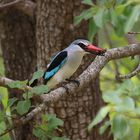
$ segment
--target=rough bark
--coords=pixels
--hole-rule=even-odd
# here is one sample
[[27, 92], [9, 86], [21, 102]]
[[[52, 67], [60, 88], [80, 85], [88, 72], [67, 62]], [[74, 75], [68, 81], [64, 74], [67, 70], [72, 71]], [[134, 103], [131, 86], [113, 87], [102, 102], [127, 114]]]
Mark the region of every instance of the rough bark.
[[[27, 16], [14, 9], [9, 9], [0, 14], [0, 38], [2, 49], [5, 67], [5, 73], [7, 77], [17, 80], [22, 80], [29, 79], [34, 71], [35, 70], [37, 57], [36, 52], [35, 32], [35, 23]], [[26, 140], [25, 139], [27, 136], [29, 126], [28, 124], [16, 130], [17, 133], [16, 136], [18, 140], [22, 139]], [[10, 90], [10, 97], [14, 97], [21, 98], [21, 94], [17, 94], [15, 90]]]
[[35, 26], [32, 20], [26, 16], [22, 14], [16, 10], [12, 9], [9, 10], [3, 17], [0, 23], [1, 23], [0, 29], [1, 35], [1, 43], [3, 55], [5, 61], [4, 62], [6, 68], [5, 71], [7, 77], [19, 80], [24, 80], [29, 78], [34, 70], [35, 70], [36, 64], [36, 55], [35, 36], [35, 30], [34, 28]]
[[[73, 20], [75, 15], [77, 15], [84, 8], [80, 0], [75, 1], [71, 0], [68, 1], [64, 0], [60, 1], [56, 0], [41, 0], [37, 2], [37, 57], [38, 67], [45, 68], [48, 62], [51, 55], [55, 52], [60, 50], [64, 48], [72, 41], [78, 38], [86, 38], [87, 28], [87, 23], [83, 22], [80, 26], [74, 28]], [[62, 97], [60, 101], [52, 105], [46, 110], [50, 113], [56, 113], [58, 117], [62, 118], [64, 121], [64, 130], [63, 134], [64, 134], [72, 140], [94, 140], [92, 139], [101, 140], [106, 140], [98, 134], [98, 130], [96, 128], [92, 133], [88, 134], [87, 129], [86, 131], [87, 126], [93, 118], [99, 109], [103, 104], [101, 98], [101, 94], [99, 86], [99, 79], [97, 75], [96, 80], [91, 82], [89, 87], [84, 90], [74, 94], [75, 95], [70, 95], [66, 97]], [[79, 75], [93, 60], [93, 57], [86, 57], [84, 62], [79, 70], [75, 76]]]

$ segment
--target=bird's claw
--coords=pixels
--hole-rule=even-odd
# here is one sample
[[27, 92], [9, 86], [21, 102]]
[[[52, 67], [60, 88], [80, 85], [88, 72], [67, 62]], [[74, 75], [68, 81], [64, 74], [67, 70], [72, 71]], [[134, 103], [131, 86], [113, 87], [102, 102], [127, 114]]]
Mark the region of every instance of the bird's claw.
[[80, 82], [78, 80], [66, 79], [66, 81], [75, 83], [76, 85], [77, 83], [78, 88], [80, 86]]
[[69, 90], [67, 86], [63, 85], [62, 86], [66, 91], [69, 95]]

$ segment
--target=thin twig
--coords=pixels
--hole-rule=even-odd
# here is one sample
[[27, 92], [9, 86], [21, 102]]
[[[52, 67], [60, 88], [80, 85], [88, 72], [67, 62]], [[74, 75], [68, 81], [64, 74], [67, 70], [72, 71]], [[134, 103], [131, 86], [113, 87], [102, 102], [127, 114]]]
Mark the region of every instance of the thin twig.
[[6, 8], [9, 8], [16, 5], [17, 4], [25, 0], [16, 0], [5, 4], [0, 4], [0, 10], [2, 10]]
[[133, 77], [137, 75], [140, 71], [140, 63], [137, 68], [130, 73], [125, 75], [119, 75], [119, 77], [117, 78], [124, 79], [128, 79]]
[[25, 14], [33, 18], [35, 14], [36, 3], [29, 0], [17, 0], [4, 4], [0, 4], [0, 11], [2, 11], [8, 8], [11, 8], [12, 7], [19, 10]]
[[11, 126], [13, 127], [6, 129], [2, 134], [1, 132], [0, 137], [10, 132], [16, 128], [17, 127], [19, 126]]
[[128, 32], [128, 34], [140, 34], [140, 32]]
[[[4, 77], [0, 77], [0, 86], [6, 87], [7, 88], [11, 88], [7, 85], [10, 83], [14, 82], [14, 80]], [[32, 87], [28, 86], [23, 87], [25, 88], [19, 89], [17, 90], [24, 90], [22, 91], [31, 90]]]
[[[140, 60], [138, 65], [131, 73], [123, 75], [120, 75], [116, 78], [121, 79], [128, 79], [133, 77], [137, 75], [140, 71]], [[131, 33], [125, 35], [125, 36], [129, 44], [133, 44], [138, 43], [136, 39], [135, 38], [135, 34], [133, 33], [129, 34]]]
[[128, 44], [134, 44], [138, 43], [136, 39], [135, 38], [135, 34], [125, 34], [125, 37], [128, 42]]
[[22, 125], [25, 124], [34, 117], [34, 115], [38, 114], [40, 112], [45, 109], [46, 105], [47, 104], [42, 103], [44, 104], [41, 104], [38, 106], [33, 110], [26, 115], [24, 115], [24, 116], [17, 120], [16, 121], [17, 123], [12, 126], [13, 127], [6, 129], [2, 134], [1, 132], [0, 137], [8, 133]]

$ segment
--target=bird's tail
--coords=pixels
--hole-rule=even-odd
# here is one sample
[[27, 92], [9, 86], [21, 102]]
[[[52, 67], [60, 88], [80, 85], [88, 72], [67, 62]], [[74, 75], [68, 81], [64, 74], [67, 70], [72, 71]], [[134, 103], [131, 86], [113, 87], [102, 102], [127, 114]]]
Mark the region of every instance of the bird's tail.
[[38, 79], [35, 79], [30, 85], [29, 82], [30, 81], [29, 79], [27, 85], [31, 87], [34, 87], [38, 85]]

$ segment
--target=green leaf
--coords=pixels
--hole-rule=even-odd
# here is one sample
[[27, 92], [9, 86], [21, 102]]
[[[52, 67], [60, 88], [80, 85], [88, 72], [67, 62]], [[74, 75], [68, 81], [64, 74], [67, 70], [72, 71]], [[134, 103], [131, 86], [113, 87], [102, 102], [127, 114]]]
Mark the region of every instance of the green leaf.
[[117, 95], [115, 91], [110, 91], [108, 92], [103, 94], [103, 100], [108, 103], [116, 104], [120, 104], [121, 103], [121, 99], [118, 94]]
[[92, 128], [103, 120], [111, 109], [111, 107], [109, 106], [104, 106], [106, 107], [102, 107], [94, 119], [89, 125], [88, 127], [88, 131], [90, 131]]
[[122, 104], [128, 108], [131, 109], [135, 109], [135, 103], [133, 99], [134, 98], [129, 97], [125, 97], [122, 101]]
[[140, 120], [139, 119], [135, 120], [137, 119], [131, 119], [130, 118], [129, 123], [131, 127], [131, 131], [129, 135], [128, 134], [129, 138], [132, 138], [129, 140], [139, 140], [140, 136], [139, 138], [140, 132]]
[[97, 27], [102, 28], [103, 26], [103, 18], [105, 9], [101, 7], [100, 9], [99, 7], [99, 9], [96, 14], [95, 16], [94, 14], [94, 21]]
[[7, 106], [11, 107], [18, 99], [15, 97], [11, 98], [8, 100], [8, 105]]
[[135, 85], [134, 84], [131, 80], [125, 80], [121, 85], [120, 83], [118, 87], [122, 89], [122, 93], [126, 92], [125, 91], [129, 92], [132, 91]]
[[0, 122], [0, 134], [4, 132], [6, 130], [6, 126], [4, 121], [2, 122]]
[[68, 138], [62, 137], [52, 137], [52, 139], [50, 140], [70, 140]]
[[45, 131], [44, 131], [39, 128], [34, 128], [33, 130], [33, 134], [41, 140], [46, 140], [47, 139], [47, 135]]
[[110, 12], [111, 22], [113, 26], [117, 26], [118, 24], [118, 19], [115, 11], [113, 10], [115, 9], [110, 9]]
[[28, 93], [24, 93], [23, 96], [24, 99], [29, 99], [33, 97], [33, 93], [31, 92], [26, 92]]
[[115, 111], [122, 112], [128, 112], [136, 110], [135, 109], [135, 104], [134, 100], [130, 97], [127, 97], [123, 98], [121, 103], [116, 105], [115, 109], [117, 110]]
[[124, 35], [124, 31], [126, 19], [125, 20], [124, 15], [120, 15], [117, 19], [117, 22], [114, 28], [115, 30], [116, 35], [119, 36], [119, 37]]
[[133, 89], [130, 89], [133, 91], [128, 94], [131, 96], [140, 97], [140, 87], [137, 85], [135, 85]]
[[0, 76], [4, 76], [5, 71], [4, 68], [4, 64], [3, 59], [4, 58], [0, 57]]
[[17, 104], [17, 112], [21, 115], [22, 115], [28, 112], [30, 108], [31, 104], [30, 100], [25, 100], [23, 101], [19, 101]]
[[106, 121], [104, 124], [104, 125], [101, 126], [99, 130], [99, 132], [101, 135], [104, 134], [104, 133], [110, 125], [110, 121]]
[[92, 17], [89, 21], [88, 26], [88, 40], [92, 42], [93, 42], [93, 38], [96, 33], [97, 33], [98, 29], [98, 28], [94, 22]]
[[46, 114], [44, 115], [43, 113], [42, 117], [42, 121], [41, 121], [42, 123], [36, 126], [35, 127], [33, 131], [33, 134], [37, 137], [41, 139], [42, 139], [46, 140], [47, 138], [59, 140], [69, 140], [64, 137], [56, 137], [54, 136], [55, 130], [56, 130], [58, 126], [62, 126], [63, 125], [63, 121], [58, 118], [56, 118], [56, 116], [52, 114]]
[[15, 81], [8, 83], [8, 86], [11, 88], [17, 88], [21, 89], [25, 87], [26, 86], [28, 81], [27, 80], [23, 81], [16, 80], [18, 81]]
[[138, 107], [135, 109], [135, 113], [138, 115], [140, 115], [140, 107]]
[[0, 123], [4, 121], [5, 119], [5, 113], [6, 112], [2, 111], [0, 113]]
[[41, 85], [39, 86], [33, 87], [30, 92], [35, 94], [40, 95], [48, 92], [49, 91], [47, 85]]
[[138, 5], [134, 7], [132, 12], [130, 16], [126, 22], [125, 28], [124, 29], [125, 33], [129, 32], [129, 30], [130, 32], [136, 22], [138, 21], [138, 18], [140, 14], [140, 5]]
[[29, 86], [30, 85], [34, 82], [34, 80], [41, 78], [43, 76], [44, 72], [43, 70], [39, 70], [35, 72], [34, 73], [32, 78], [29, 82]]
[[117, 115], [113, 118], [112, 123], [112, 131], [116, 139], [121, 139], [127, 135], [129, 134], [129, 130], [130, 130], [128, 122], [125, 116], [121, 115]]
[[84, 18], [86, 20], [92, 17], [93, 17], [94, 13], [96, 13], [97, 9], [97, 7], [95, 6], [93, 7], [83, 11], [80, 15], [75, 17], [74, 20], [74, 24], [76, 25], [79, 24]]
[[92, 1], [93, 0], [83, 0], [82, 3], [85, 4], [93, 6], [94, 5]]
[[126, 6], [127, 5], [129, 5], [134, 3], [139, 4], [140, 2], [140, 0], [127, 0]]
[[118, 16], [122, 14], [126, 6], [126, 4], [119, 4], [121, 5], [117, 5], [115, 8], [115, 12]]
[[61, 119], [57, 118], [56, 117], [54, 114], [47, 114], [46, 116], [48, 124], [48, 129], [51, 130], [58, 128], [56, 127], [59, 126], [63, 126], [63, 121]]

